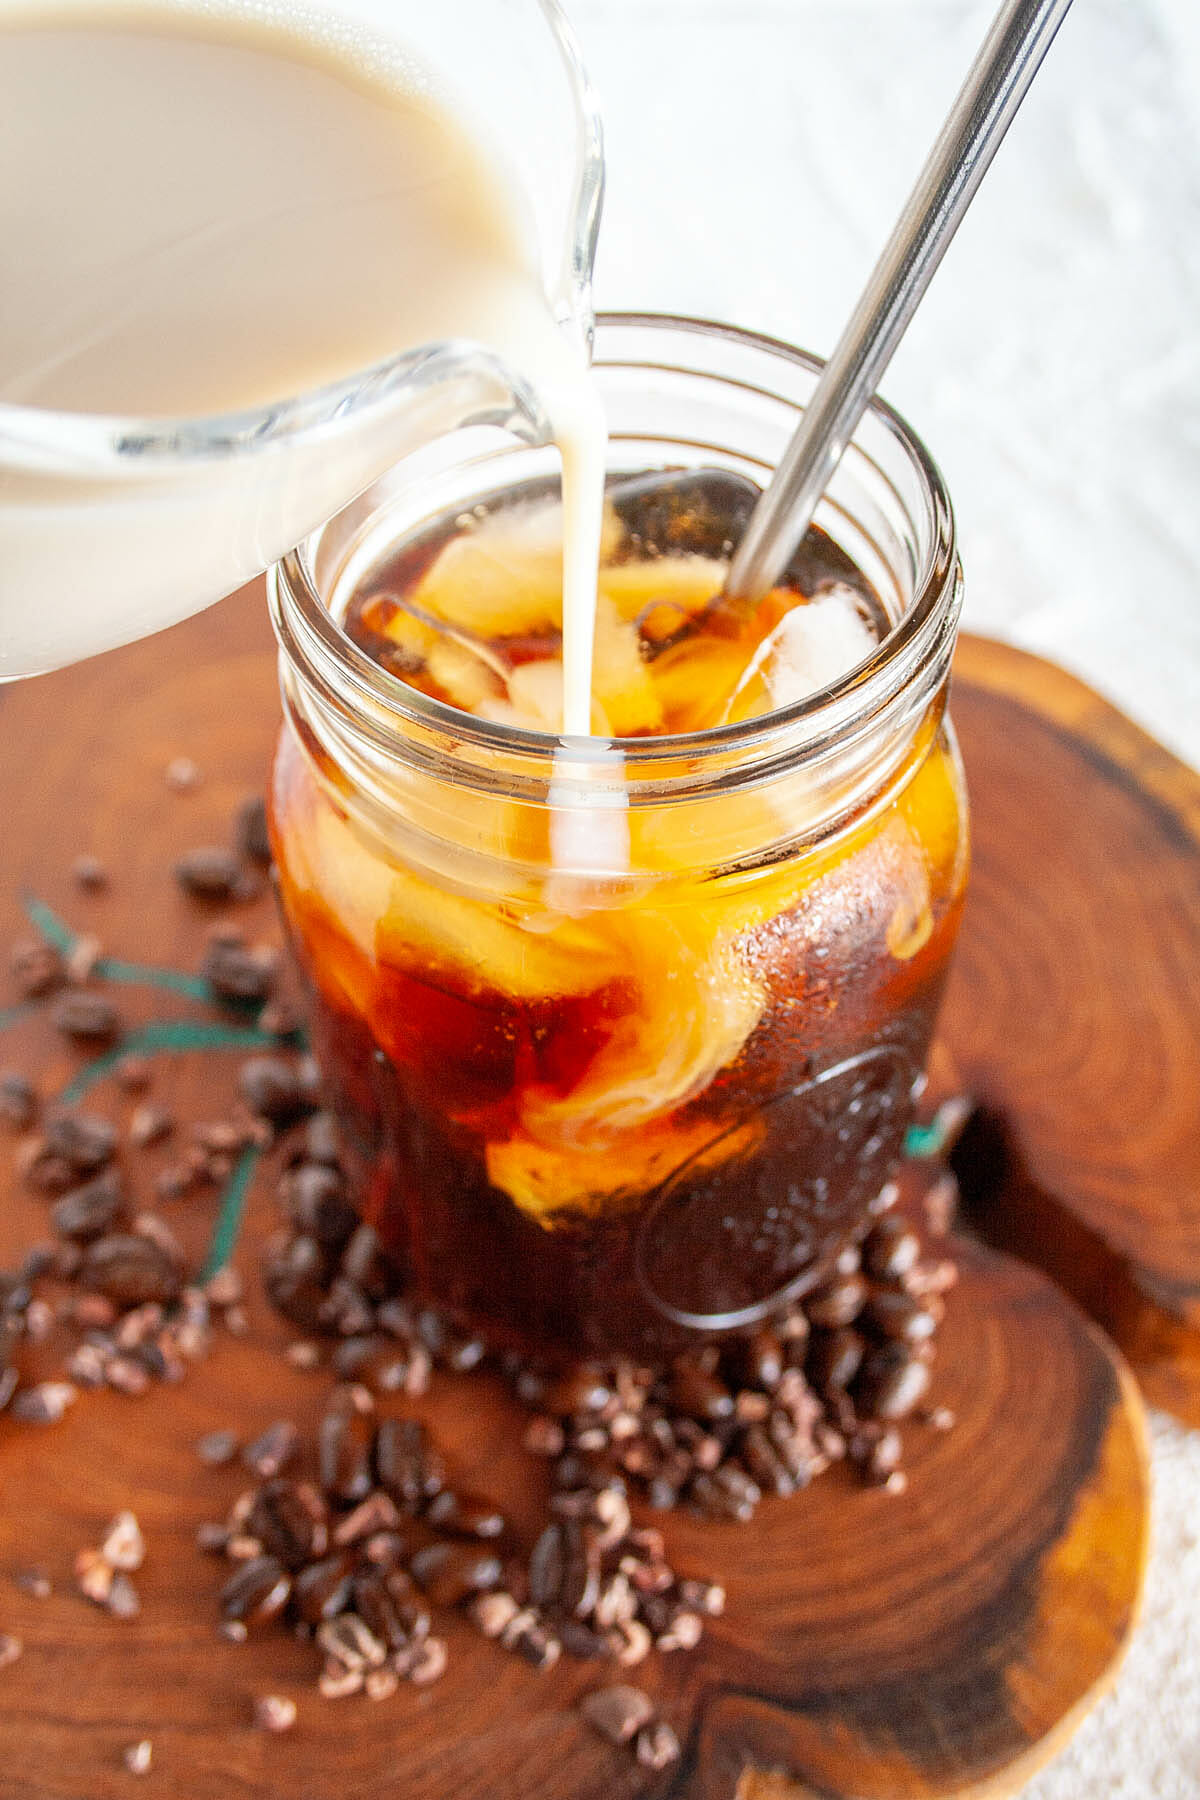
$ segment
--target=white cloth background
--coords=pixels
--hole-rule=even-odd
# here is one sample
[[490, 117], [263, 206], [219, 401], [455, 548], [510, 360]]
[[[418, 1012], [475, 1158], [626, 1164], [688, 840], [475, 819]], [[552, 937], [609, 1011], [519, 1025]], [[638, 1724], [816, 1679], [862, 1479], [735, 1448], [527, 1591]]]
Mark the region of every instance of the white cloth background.
[[[1200, 765], [1200, 0], [1078, 0], [883, 385], [941, 462], [957, 509], [967, 583], [966, 623], [1052, 657], [1078, 672], [1191, 762]], [[611, 180], [597, 276], [599, 307], [691, 312], [770, 332], [823, 353], [829, 351], [991, 17], [991, 0], [568, 0], [605, 110]], [[1065, 1753], [1027, 1789], [1028, 1800], [1196, 1800], [1200, 1795], [1200, 1436], [1154, 1421], [1154, 1547], [1144, 1619], [1118, 1684]]]

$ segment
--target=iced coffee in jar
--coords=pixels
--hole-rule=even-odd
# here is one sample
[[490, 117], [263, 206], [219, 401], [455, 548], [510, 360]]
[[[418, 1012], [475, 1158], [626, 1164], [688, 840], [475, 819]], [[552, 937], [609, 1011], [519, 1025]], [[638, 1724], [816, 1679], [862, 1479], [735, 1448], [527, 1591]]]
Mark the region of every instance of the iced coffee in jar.
[[554, 454], [482, 430], [420, 452], [299, 549], [272, 578], [285, 710], [272, 787], [273, 830], [283, 912], [310, 997], [314, 1046], [338, 1114], [360, 1207], [420, 1293], [497, 1343], [553, 1357], [617, 1351], [653, 1356], [756, 1323], [819, 1282], [840, 1249], [867, 1230], [903, 1143], [958, 925], [967, 870], [966, 794], [945, 704], [961, 587], [950, 504], [938, 473], [912, 432], [884, 407], [870, 410], [781, 586], [750, 609], [721, 598], [729, 552], [815, 381], [815, 363], [783, 345], [692, 321], [602, 320], [594, 362], [611, 429], [588, 738], [563, 739], [561, 519]]

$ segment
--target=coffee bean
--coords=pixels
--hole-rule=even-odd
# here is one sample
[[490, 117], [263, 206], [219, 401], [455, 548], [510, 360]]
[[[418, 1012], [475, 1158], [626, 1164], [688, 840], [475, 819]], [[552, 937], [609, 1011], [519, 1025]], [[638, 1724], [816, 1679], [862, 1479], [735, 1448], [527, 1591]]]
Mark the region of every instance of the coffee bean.
[[334, 1542], [340, 1545], [350, 1545], [380, 1534], [393, 1532], [400, 1522], [400, 1515], [391, 1497], [380, 1489], [372, 1493], [339, 1522], [334, 1531]]
[[152, 1740], [142, 1739], [128, 1745], [122, 1750], [122, 1761], [127, 1771], [133, 1775], [140, 1776], [149, 1773], [153, 1762], [153, 1749]]
[[246, 1059], [241, 1066], [238, 1078], [239, 1092], [252, 1112], [276, 1124], [290, 1123], [306, 1109], [295, 1070], [283, 1059], [270, 1055], [258, 1055]]
[[368, 1419], [344, 1398], [338, 1396], [328, 1408], [318, 1427], [318, 1462], [321, 1485], [332, 1498], [343, 1504], [354, 1505], [366, 1498], [372, 1487], [372, 1428]]
[[197, 1457], [208, 1466], [224, 1466], [233, 1460], [238, 1450], [238, 1439], [232, 1431], [218, 1430], [204, 1434], [195, 1445]]
[[282, 1612], [291, 1592], [291, 1576], [274, 1556], [262, 1555], [250, 1559], [241, 1564], [221, 1591], [219, 1604], [225, 1619], [239, 1620], [251, 1627], [264, 1624]]
[[498, 1585], [502, 1574], [502, 1565], [496, 1556], [463, 1543], [439, 1543], [422, 1548], [411, 1558], [410, 1571], [413, 1579], [435, 1605], [455, 1605], [473, 1594]]
[[872, 1229], [864, 1244], [864, 1260], [869, 1273], [877, 1279], [884, 1281], [897, 1281], [912, 1269], [920, 1256], [920, 1243], [917, 1236], [901, 1217], [891, 1215], [881, 1219]]
[[58, 1422], [78, 1396], [78, 1391], [72, 1383], [47, 1381], [12, 1392], [8, 1407], [11, 1416], [24, 1422], [41, 1424]]
[[58, 997], [51, 1010], [51, 1021], [62, 1034], [88, 1044], [104, 1044], [112, 1041], [121, 1030], [121, 1017], [115, 1005], [102, 993], [80, 988], [65, 992]]
[[611, 1399], [611, 1391], [601, 1372], [594, 1365], [580, 1364], [558, 1379], [545, 1394], [544, 1404], [550, 1412], [566, 1416], [598, 1411]]
[[337, 1169], [316, 1162], [306, 1161], [285, 1172], [279, 1187], [280, 1198], [298, 1231], [311, 1237], [335, 1254], [344, 1248], [358, 1224], [358, 1219], [347, 1197], [344, 1179]]
[[638, 1732], [636, 1739], [636, 1757], [639, 1764], [652, 1771], [659, 1771], [678, 1761], [681, 1755], [681, 1749], [676, 1734], [666, 1722], [661, 1720], [645, 1726]]
[[351, 1602], [353, 1583], [351, 1559], [345, 1553], [307, 1564], [295, 1575], [292, 1593], [294, 1607], [301, 1620], [313, 1627], [346, 1611]]
[[852, 1324], [863, 1308], [869, 1291], [866, 1283], [858, 1273], [840, 1276], [816, 1289], [805, 1298], [805, 1310], [811, 1325], [826, 1329], [835, 1329]]
[[123, 1196], [119, 1177], [115, 1171], [108, 1170], [63, 1196], [51, 1209], [51, 1218], [54, 1229], [62, 1237], [80, 1243], [87, 1243], [101, 1236], [111, 1228], [121, 1209]]
[[429, 1502], [426, 1512], [427, 1521], [436, 1528], [461, 1537], [488, 1540], [501, 1536], [505, 1529], [505, 1517], [489, 1501], [473, 1496], [444, 1489]]
[[279, 955], [271, 946], [250, 947], [216, 941], [209, 944], [201, 964], [200, 974], [219, 998], [231, 1001], [248, 1003], [266, 1001], [272, 993], [279, 974]]
[[319, 1647], [331, 1658], [339, 1662], [346, 1668], [362, 1670], [381, 1667], [387, 1661], [387, 1647], [366, 1624], [360, 1616], [352, 1612], [346, 1612], [335, 1618], [324, 1621], [317, 1629], [316, 1637]]
[[220, 846], [201, 846], [190, 851], [176, 864], [174, 873], [179, 884], [189, 895], [208, 901], [226, 901], [240, 893], [242, 872], [241, 865], [235, 853]]
[[311, 1237], [297, 1236], [282, 1244], [268, 1245], [264, 1258], [263, 1281], [269, 1300], [283, 1316], [305, 1330], [312, 1331], [319, 1327], [326, 1294], [325, 1278], [326, 1260], [322, 1248]]
[[106, 1165], [113, 1157], [117, 1143], [117, 1129], [106, 1119], [87, 1113], [59, 1110], [48, 1115], [43, 1124], [43, 1135], [49, 1152], [64, 1159], [80, 1174], [90, 1174]]
[[336, 1169], [340, 1168], [340, 1139], [334, 1115], [328, 1111], [319, 1111], [306, 1121], [303, 1137], [303, 1161], [324, 1165]]
[[84, 853], [76, 857], [72, 865], [72, 874], [76, 884], [86, 891], [96, 891], [107, 887], [109, 878], [108, 872], [104, 864], [95, 855]]
[[562, 1525], [553, 1521], [541, 1533], [535, 1543], [529, 1560], [529, 1597], [534, 1606], [543, 1608], [557, 1604], [562, 1586], [565, 1554]]
[[178, 1295], [181, 1284], [180, 1269], [162, 1247], [145, 1236], [128, 1233], [103, 1237], [87, 1246], [80, 1271], [80, 1281], [86, 1287], [99, 1292], [122, 1308], [154, 1301], [166, 1304]]
[[295, 1725], [297, 1714], [297, 1703], [288, 1696], [270, 1694], [257, 1697], [254, 1702], [253, 1721], [256, 1728], [274, 1735], [288, 1731]]
[[870, 1445], [861, 1466], [870, 1481], [882, 1484], [899, 1469], [903, 1450], [900, 1432], [893, 1427], [889, 1427], [878, 1435]]
[[[295, 1459], [299, 1449], [299, 1432], [290, 1420], [277, 1420], [267, 1427], [261, 1435], [246, 1445], [242, 1453], [242, 1459], [246, 1466], [263, 1480], [267, 1480], [281, 1473], [286, 1466]], [[234, 1296], [235, 1300], [240, 1292], [240, 1282], [238, 1292]]]
[[379, 1482], [404, 1512], [413, 1513], [419, 1511], [439, 1493], [445, 1484], [445, 1472], [439, 1455], [431, 1441], [427, 1430], [419, 1420], [390, 1418], [381, 1422], [375, 1435], [374, 1463]]
[[815, 1331], [808, 1349], [807, 1371], [815, 1386], [822, 1391], [849, 1388], [861, 1366], [866, 1348], [865, 1341], [857, 1331], [844, 1327], [831, 1332]]
[[779, 1496], [787, 1496], [795, 1491], [796, 1482], [766, 1432], [759, 1426], [754, 1426], [745, 1433], [741, 1441], [741, 1455], [752, 1477], [764, 1491]]
[[654, 1706], [648, 1695], [635, 1687], [624, 1684], [618, 1684], [587, 1693], [579, 1703], [579, 1710], [587, 1722], [610, 1743], [618, 1745], [626, 1743], [654, 1718]]
[[291, 1571], [298, 1571], [308, 1563], [325, 1555], [329, 1534], [325, 1507], [321, 1498], [309, 1484], [295, 1482], [285, 1477], [275, 1477], [260, 1487], [246, 1522], [246, 1533], [258, 1539], [265, 1550]]
[[14, 985], [19, 995], [24, 999], [40, 998], [60, 986], [65, 978], [63, 959], [57, 949], [40, 939], [28, 939], [15, 942], [10, 949], [10, 969]]
[[130, 1093], [144, 1092], [150, 1085], [152, 1077], [151, 1065], [148, 1059], [134, 1054], [123, 1056], [114, 1070], [114, 1077], [119, 1087], [124, 1091]]
[[0, 1119], [18, 1131], [25, 1131], [32, 1125], [37, 1113], [37, 1095], [32, 1083], [19, 1071], [12, 1069], [0, 1070]]
[[470, 1617], [484, 1636], [490, 1639], [498, 1638], [509, 1626], [519, 1610], [517, 1602], [511, 1595], [500, 1588], [477, 1595], [472, 1601], [468, 1610]]
[[937, 1321], [933, 1311], [921, 1305], [905, 1292], [877, 1288], [864, 1313], [866, 1322], [885, 1337], [900, 1340], [910, 1344], [922, 1343], [933, 1337], [937, 1327]]
[[243, 801], [237, 809], [234, 822], [234, 840], [240, 854], [249, 860], [265, 866], [271, 863], [272, 856], [265, 801], [259, 796], [252, 796]]
[[406, 1665], [406, 1674], [408, 1681], [419, 1688], [430, 1685], [442, 1677], [448, 1665], [448, 1651], [444, 1640], [427, 1635], [415, 1645]]
[[143, 1148], [162, 1141], [171, 1134], [174, 1128], [173, 1116], [164, 1108], [150, 1104], [142, 1104], [135, 1108], [130, 1117], [128, 1132], [130, 1141], [136, 1148]]
[[378, 1570], [366, 1569], [355, 1575], [352, 1585], [352, 1607], [355, 1614], [360, 1617], [375, 1637], [393, 1651], [401, 1649], [409, 1643], [409, 1636], [401, 1607], [389, 1589], [386, 1579]]
[[904, 1419], [923, 1398], [929, 1387], [930, 1373], [928, 1365], [912, 1354], [908, 1346], [894, 1341], [880, 1346], [868, 1353], [854, 1386], [854, 1397], [860, 1411], [868, 1416], [893, 1421]]
[[395, 1271], [382, 1250], [378, 1236], [371, 1226], [359, 1223], [342, 1253], [340, 1271], [343, 1277], [370, 1299], [383, 1298], [395, 1284]]
[[732, 1416], [734, 1409], [734, 1397], [719, 1377], [706, 1371], [690, 1358], [681, 1358], [673, 1366], [670, 1391], [672, 1403], [691, 1418], [716, 1423]]

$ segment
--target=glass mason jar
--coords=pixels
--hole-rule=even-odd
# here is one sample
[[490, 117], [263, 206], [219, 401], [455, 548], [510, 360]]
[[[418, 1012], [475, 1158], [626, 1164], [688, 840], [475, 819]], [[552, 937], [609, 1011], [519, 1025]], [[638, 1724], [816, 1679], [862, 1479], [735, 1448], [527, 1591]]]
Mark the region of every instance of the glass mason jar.
[[[421, 1294], [497, 1342], [548, 1355], [668, 1353], [705, 1335], [747, 1328], [819, 1281], [842, 1246], [865, 1231], [900, 1153], [960, 918], [968, 862], [963, 770], [944, 708], [962, 590], [951, 508], [938, 471], [906, 424], [880, 403], [864, 419], [815, 520], [875, 588], [892, 628], [871, 659], [826, 691], [770, 715], [683, 736], [628, 739], [601, 750], [469, 717], [404, 685], [365, 655], [336, 622], [363, 575], [439, 518], [555, 471], [555, 453], [479, 429], [418, 452], [286, 559], [271, 577], [285, 715], [273, 776], [272, 825], [284, 916], [309, 995], [314, 1044], [343, 1133], [358, 1206]], [[691, 320], [621, 315], [599, 321], [594, 362], [610, 422], [612, 472], [715, 467], [765, 481], [820, 370], [817, 360], [765, 338]]]

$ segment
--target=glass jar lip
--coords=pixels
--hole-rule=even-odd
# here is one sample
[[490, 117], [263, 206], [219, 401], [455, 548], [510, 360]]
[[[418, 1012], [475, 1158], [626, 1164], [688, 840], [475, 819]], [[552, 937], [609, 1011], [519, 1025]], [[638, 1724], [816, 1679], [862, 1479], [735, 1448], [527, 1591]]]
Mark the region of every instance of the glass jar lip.
[[[895, 409], [876, 395], [867, 414], [884, 427], [918, 471], [931, 503], [933, 528], [928, 551], [914, 581], [917, 598], [868, 659], [827, 688], [768, 714], [703, 730], [664, 736], [604, 739], [567, 738], [480, 719], [416, 690], [371, 659], [346, 633], [323, 604], [310, 577], [301, 545], [289, 552], [270, 574], [271, 608], [276, 631], [285, 650], [294, 642], [320, 670], [323, 686], [332, 689], [331, 677], [349, 684], [371, 703], [371, 717], [359, 720], [360, 728], [386, 750], [390, 735], [379, 728], [380, 717], [395, 722], [399, 734], [413, 726], [451, 735], [462, 744], [490, 752], [552, 760], [558, 769], [587, 769], [595, 760], [598, 744], [620, 750], [629, 769], [665, 761], [774, 747], [782, 735], [790, 735], [792, 752], [816, 750], [855, 721], [872, 716], [901, 689], [955, 622], [957, 543], [953, 508], [940, 470], [915, 432]], [[682, 333], [758, 350], [816, 377], [824, 367], [824, 359], [769, 335], [695, 316], [637, 312], [609, 312], [596, 315], [598, 348], [606, 333], [624, 329]], [[713, 378], [740, 385], [718, 371]]]

